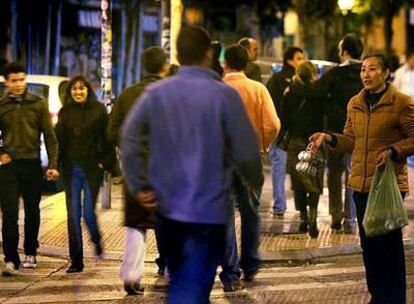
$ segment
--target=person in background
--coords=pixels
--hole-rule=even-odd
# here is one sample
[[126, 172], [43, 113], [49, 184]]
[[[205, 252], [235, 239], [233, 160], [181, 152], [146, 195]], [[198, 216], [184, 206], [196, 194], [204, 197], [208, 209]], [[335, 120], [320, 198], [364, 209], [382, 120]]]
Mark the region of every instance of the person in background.
[[[326, 119], [326, 123], [325, 127], [328, 132], [341, 133], [346, 121], [347, 106], [349, 99], [360, 92], [363, 86], [359, 75], [361, 67], [361, 63], [360, 58], [363, 51], [363, 44], [360, 38], [353, 34], [347, 34], [338, 44], [338, 54], [341, 60], [341, 64], [327, 71], [314, 85], [312, 89], [315, 98], [318, 98], [324, 101], [324, 110]], [[356, 232], [356, 213], [351, 190], [346, 185], [349, 175], [351, 159], [350, 154], [342, 153], [329, 149], [327, 157], [327, 163], [328, 171], [327, 176], [329, 195], [329, 212], [332, 218], [331, 225], [331, 229], [335, 232], [341, 232], [343, 225], [344, 232], [348, 234], [352, 234]], [[345, 186], [345, 198], [343, 198], [343, 189]], [[343, 181], [343, 175], [345, 175], [345, 185]]]
[[258, 45], [256, 40], [252, 38], [244, 37], [244, 38], [240, 39], [238, 43], [239, 44], [244, 47], [245, 47], [248, 52], [249, 56], [249, 61], [244, 71], [247, 77], [253, 80], [260, 82], [262, 82], [261, 70], [259, 65], [258, 65], [253, 61], [256, 61], [258, 56]]
[[[249, 118], [254, 127], [259, 140], [262, 153], [266, 153], [271, 143], [277, 135], [280, 129], [280, 122], [275, 110], [272, 100], [269, 93], [263, 84], [248, 78], [243, 72], [247, 65], [249, 58], [247, 50], [240, 45], [234, 45], [226, 48], [224, 65], [225, 73], [224, 82], [233, 88], [240, 94]], [[234, 188], [236, 200], [238, 204], [241, 216], [241, 254], [240, 265], [244, 273], [244, 280], [251, 281], [257, 272], [260, 265], [260, 260], [258, 249], [260, 242], [260, 218], [258, 209], [261, 190], [254, 192], [248, 189], [243, 183], [240, 177], [236, 175], [234, 182]], [[227, 245], [223, 266], [223, 271], [220, 277], [224, 285], [224, 291], [234, 291], [241, 288], [238, 282], [240, 275], [237, 260], [237, 247], [234, 226], [234, 213], [229, 223]]]
[[[284, 54], [282, 70], [275, 74], [273, 74], [266, 85], [272, 98], [273, 102], [282, 124], [282, 130], [284, 127], [284, 113], [283, 108], [284, 92], [291, 82], [294, 75], [296, 67], [304, 60], [304, 53], [302, 49], [297, 47], [289, 47]], [[270, 145], [269, 157], [272, 167], [273, 204], [273, 213], [276, 218], [283, 218], [285, 212], [287, 207], [286, 201], [285, 182], [287, 163], [287, 152], [279, 148], [276, 140]]]
[[[121, 266], [120, 273], [121, 278], [124, 283], [124, 289], [129, 295], [138, 294], [142, 294], [144, 290], [140, 283], [144, 271], [145, 245], [146, 229], [155, 229], [156, 223], [156, 219], [155, 210], [143, 207], [129, 192], [124, 183], [124, 195], [125, 207], [124, 211], [126, 231], [124, 258]], [[167, 62], [167, 55], [163, 49], [157, 46], [153, 46], [145, 50], [142, 55], [143, 66], [147, 74], [142, 81], [123, 90], [123, 91], [116, 101], [110, 117], [109, 129], [109, 140], [115, 146], [120, 146], [121, 128], [122, 124], [129, 113], [134, 104], [138, 102], [139, 98], [148, 86], [160, 80], [165, 77], [169, 71], [169, 66]], [[162, 239], [157, 230], [156, 235], [157, 245], [160, 257], [156, 259], [159, 275], [164, 274], [166, 264], [165, 258], [160, 239]]]
[[211, 68], [221, 76], [219, 77], [223, 77], [223, 69], [220, 63], [220, 56], [222, 48], [220, 42], [218, 41], [212, 41], [211, 48], [212, 46], [213, 54], [212, 66]]
[[314, 143], [314, 149], [318, 148], [323, 142], [327, 142], [330, 148], [352, 154], [351, 170], [348, 185], [354, 192], [353, 196], [356, 208], [360, 239], [368, 289], [371, 295], [370, 304], [406, 304], [406, 276], [404, 246], [401, 227], [383, 235], [372, 237], [366, 237], [363, 225], [363, 220], [367, 204], [370, 186], [376, 167], [383, 166], [389, 156], [393, 162], [399, 188], [403, 197], [409, 191], [406, 158], [414, 153], [414, 103], [411, 97], [399, 92], [393, 85], [386, 82], [389, 72], [384, 54], [369, 54], [363, 58], [360, 76], [364, 86], [359, 94], [351, 98], [348, 104], [347, 120], [342, 134], [336, 133], [315, 133], [308, 139]]
[[23, 262], [23, 268], [37, 268], [37, 260], [36, 260], [40, 222], [40, 211], [39, 206], [41, 197], [43, 174], [40, 158], [41, 134], [43, 134], [49, 161], [46, 176], [48, 180], [55, 180], [60, 176], [57, 167], [57, 159], [58, 155], [57, 144], [47, 104], [42, 98], [29, 92], [26, 83], [26, 68], [18, 62], [10, 62], [4, 67], [3, 72], [7, 94], [0, 100], [0, 127], [2, 139], [2, 145], [0, 149], [0, 205], [2, 213], [2, 242], [5, 265], [2, 269], [2, 276], [12, 276], [17, 274], [21, 263], [18, 251], [19, 235], [18, 220], [20, 195], [23, 199], [24, 209], [24, 250], [25, 258]]
[[97, 198], [102, 181], [104, 170], [111, 171], [114, 163], [114, 151], [107, 139], [107, 130], [109, 118], [104, 105], [98, 102], [88, 79], [83, 75], [73, 77], [69, 82], [66, 93], [66, 100], [58, 115], [58, 122], [56, 126], [56, 133], [59, 144], [59, 157], [62, 166], [65, 189], [69, 243], [69, 250], [71, 263], [65, 272], [69, 273], [82, 272], [84, 268], [83, 257], [83, 247], [81, 219], [83, 217], [95, 248], [95, 256], [99, 259], [103, 259], [103, 249], [95, 211]]
[[[124, 124], [121, 149], [122, 162], [129, 191], [145, 206], [152, 208], [157, 207], [160, 215], [159, 220], [166, 247], [167, 265], [170, 275], [168, 303], [207, 304], [214, 281], [217, 266], [224, 252], [225, 238], [225, 228], [232, 210], [229, 195], [233, 172], [237, 169], [251, 189], [259, 189], [263, 181], [262, 168], [257, 137], [238, 94], [235, 90], [221, 82], [219, 76], [211, 70], [212, 51], [210, 35], [200, 27], [187, 26], [181, 28], [177, 40], [178, 61], [181, 65], [177, 75], [161, 81], [147, 90], [132, 110]], [[145, 149], [150, 142], [150, 150]]]
[[[303, 233], [309, 232], [310, 238], [317, 238], [319, 234], [317, 223], [317, 211], [319, 199], [323, 189], [323, 162], [318, 163], [315, 175], [299, 173], [296, 168], [298, 161], [298, 154], [307, 149], [308, 139], [312, 134], [323, 129], [323, 112], [321, 111], [322, 103], [321, 99], [313, 98], [310, 94], [310, 86], [317, 78], [317, 68], [309, 61], [304, 61], [297, 66], [296, 72], [288, 89], [285, 95], [284, 105], [285, 125], [290, 134], [291, 138], [288, 145], [287, 156], [287, 165], [291, 180], [291, 186], [294, 193], [294, 199], [296, 208], [300, 211], [300, 222], [299, 231]], [[322, 159], [322, 153], [319, 151], [317, 156]]]
[[393, 83], [394, 86], [403, 93], [414, 98], [414, 50], [408, 50], [406, 54], [406, 63], [395, 71]]

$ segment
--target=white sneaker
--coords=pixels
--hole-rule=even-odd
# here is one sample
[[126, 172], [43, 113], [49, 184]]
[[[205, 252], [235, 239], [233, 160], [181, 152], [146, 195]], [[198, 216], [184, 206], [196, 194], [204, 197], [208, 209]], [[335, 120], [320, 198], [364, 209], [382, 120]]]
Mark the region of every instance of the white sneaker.
[[6, 277], [9, 276], [13, 276], [18, 274], [18, 270], [15, 266], [14, 263], [10, 262], [6, 262], [5, 265], [2, 270], [2, 276]]
[[32, 255], [27, 255], [22, 263], [24, 268], [37, 268], [37, 264], [36, 257]]

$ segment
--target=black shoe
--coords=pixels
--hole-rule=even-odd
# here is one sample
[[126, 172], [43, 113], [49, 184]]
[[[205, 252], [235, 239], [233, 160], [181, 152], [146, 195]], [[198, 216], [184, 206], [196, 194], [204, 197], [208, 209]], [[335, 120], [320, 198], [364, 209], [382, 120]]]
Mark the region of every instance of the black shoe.
[[334, 221], [333, 223], [332, 221], [331, 228], [332, 230], [339, 231], [343, 228], [342, 227], [341, 221]]
[[140, 284], [138, 283], [124, 283], [124, 287], [125, 293], [126, 291], [128, 295], [143, 295], [144, 293], [144, 287], [140, 286]]
[[301, 221], [299, 227], [299, 232], [302, 233], [307, 233], [308, 231], [308, 223], [305, 221]]
[[282, 212], [278, 212], [274, 211], [273, 214], [273, 218], [282, 220], [283, 218], [284, 220], [284, 213]]
[[73, 264], [68, 267], [70, 268], [67, 268], [66, 273], [75, 273], [82, 272], [84, 268], [84, 266], [82, 265], [75, 265]]
[[311, 238], [318, 238], [319, 232], [318, 227], [317, 229], [317, 224], [315, 223], [311, 223], [309, 226], [309, 234]]
[[102, 244], [99, 244], [95, 246], [95, 258], [98, 260], [103, 260], [104, 258], [104, 254], [103, 249], [101, 245]]
[[257, 274], [258, 273], [258, 269], [255, 270], [247, 273], [244, 273], [244, 277], [243, 280], [247, 282], [252, 282], [254, 278]]
[[237, 282], [226, 285], [223, 286], [223, 291], [226, 292], [234, 292], [245, 289], [244, 288], [244, 287], [239, 280]]
[[164, 276], [164, 269], [160, 268], [158, 268], [157, 275], [160, 276]]

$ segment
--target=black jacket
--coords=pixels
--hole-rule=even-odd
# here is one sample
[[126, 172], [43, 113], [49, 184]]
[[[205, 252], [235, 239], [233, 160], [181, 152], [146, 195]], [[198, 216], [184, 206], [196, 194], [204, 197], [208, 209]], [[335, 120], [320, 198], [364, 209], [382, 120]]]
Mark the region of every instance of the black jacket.
[[47, 104], [43, 98], [26, 91], [22, 97], [18, 98], [14, 98], [7, 95], [0, 102], [0, 129], [2, 133], [3, 144], [0, 150], [0, 153], [8, 153], [12, 159], [40, 159], [40, 147], [41, 143], [40, 136], [43, 133], [49, 160], [48, 169], [57, 169], [57, 143], [55, 135], [53, 131], [52, 123]]
[[267, 87], [271, 96], [277, 112], [281, 120], [283, 126], [283, 106], [284, 92], [291, 82], [292, 78], [295, 74], [295, 69], [289, 65], [284, 65], [281, 71], [277, 73], [272, 75], [267, 84]]
[[[309, 93], [310, 84], [303, 84], [293, 83], [289, 86], [289, 90], [286, 94], [284, 99], [285, 123], [285, 127], [289, 130], [291, 138], [302, 138], [306, 139], [314, 133], [322, 131], [323, 121], [322, 100], [315, 98]], [[304, 100], [304, 104], [300, 109], [300, 106]]]
[[127, 115], [139, 97], [143, 92], [148, 85], [152, 83], [161, 79], [161, 77], [153, 75], [149, 75], [140, 82], [124, 89], [117, 99], [111, 113], [108, 131], [109, 141], [114, 145], [119, 145], [120, 141], [121, 126]]
[[[145, 90], [147, 86], [161, 79], [162, 78], [158, 76], [151, 75], [146, 77], [140, 82], [125, 89], [122, 92], [116, 101], [110, 119], [108, 131], [110, 141], [115, 145], [120, 145], [120, 140], [121, 126], [133, 106], [138, 100], [140, 96]], [[125, 205], [124, 220], [125, 226], [141, 229], [154, 228], [156, 217], [154, 210], [145, 208], [139, 203], [133, 195], [131, 195], [124, 185], [124, 197]]]
[[347, 113], [347, 106], [350, 99], [361, 91], [363, 87], [360, 77], [361, 63], [353, 63], [351, 64], [335, 67], [330, 70], [317, 81], [316, 81], [312, 87], [314, 97], [322, 99], [324, 103], [324, 110], [327, 120], [326, 131], [338, 133], [342, 133], [346, 121]]
[[262, 82], [261, 71], [260, 66], [253, 62], [249, 61], [244, 71], [245, 75], [250, 79], [260, 82]]
[[71, 102], [62, 107], [59, 112], [56, 132], [59, 144], [59, 159], [63, 167], [64, 172], [70, 171], [73, 164], [79, 165], [86, 170], [91, 169], [96, 169], [100, 162], [107, 171], [112, 171], [114, 162], [114, 150], [107, 139], [108, 115], [104, 105], [97, 101], [88, 101], [84, 103], [79, 103]]

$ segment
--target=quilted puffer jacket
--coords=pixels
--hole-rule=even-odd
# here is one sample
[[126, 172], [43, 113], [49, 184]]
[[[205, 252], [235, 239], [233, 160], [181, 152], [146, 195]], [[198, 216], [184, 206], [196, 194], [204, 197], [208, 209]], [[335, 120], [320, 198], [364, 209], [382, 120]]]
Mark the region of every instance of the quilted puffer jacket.
[[344, 129], [343, 134], [336, 134], [338, 141], [336, 150], [343, 152], [352, 153], [351, 170], [348, 183], [349, 187], [358, 192], [368, 192], [375, 169], [376, 165], [376, 159], [379, 153], [385, 150], [392, 148], [397, 152], [397, 158], [395, 164], [395, 171], [399, 187], [402, 192], [408, 192], [408, 181], [406, 157], [414, 153], [414, 103], [411, 97], [399, 92], [393, 85], [389, 84], [387, 89], [375, 107], [370, 111], [366, 102], [366, 90], [364, 89], [350, 100], [347, 110], [348, 110], [347, 119]]

